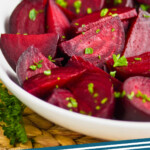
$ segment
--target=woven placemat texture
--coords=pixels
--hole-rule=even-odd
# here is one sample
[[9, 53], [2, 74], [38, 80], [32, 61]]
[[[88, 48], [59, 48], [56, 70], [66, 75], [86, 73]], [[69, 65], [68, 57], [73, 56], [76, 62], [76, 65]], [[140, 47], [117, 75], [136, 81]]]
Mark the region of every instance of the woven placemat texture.
[[27, 143], [25, 144], [17, 143], [14, 148], [10, 143], [9, 139], [5, 136], [4, 136], [2, 128], [0, 122], [0, 150], [17, 150], [35, 148], [52, 147], [59, 146], [74, 145], [79, 144], [96, 143], [104, 141], [99, 139], [98, 139], [83, 135], [79, 133], [74, 132], [57, 125], [45, 119], [38, 115], [30, 109], [26, 107], [24, 111], [23, 118], [23, 120], [26, 132], [29, 139]]

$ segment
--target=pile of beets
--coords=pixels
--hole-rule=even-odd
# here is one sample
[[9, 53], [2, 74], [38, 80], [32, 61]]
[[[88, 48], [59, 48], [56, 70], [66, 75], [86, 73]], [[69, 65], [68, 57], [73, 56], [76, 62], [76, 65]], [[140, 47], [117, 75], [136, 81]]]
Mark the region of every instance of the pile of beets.
[[137, 121], [150, 121], [150, 13], [150, 0], [60, 0], [22, 0], [10, 16], [9, 25], [9, 32], [5, 34], [1, 34], [0, 44], [2, 52], [10, 65], [16, 72], [20, 84], [25, 90], [49, 103], [65, 109], [79, 113], [96, 117], [115, 119]]

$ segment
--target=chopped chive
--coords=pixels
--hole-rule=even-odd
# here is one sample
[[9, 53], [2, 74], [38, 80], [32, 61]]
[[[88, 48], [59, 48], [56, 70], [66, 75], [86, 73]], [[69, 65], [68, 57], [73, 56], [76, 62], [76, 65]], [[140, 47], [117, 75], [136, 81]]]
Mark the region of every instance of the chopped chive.
[[37, 12], [34, 8], [30, 10], [29, 13], [29, 19], [33, 21], [35, 21], [38, 13], [38, 10]]
[[143, 14], [143, 17], [148, 18], [150, 18], [150, 15], [147, 15]]
[[111, 31], [114, 32], [115, 31], [115, 27], [114, 29], [113, 27]]
[[75, 22], [77, 23], [73, 23], [77, 26], [79, 26], [79, 23]]
[[128, 66], [128, 62], [126, 58], [125, 57], [125, 56], [120, 57], [120, 54], [117, 55], [113, 54], [114, 65], [112, 66], [115, 67]]
[[102, 17], [106, 16], [107, 12], [108, 14], [109, 9], [107, 8], [103, 8], [100, 13], [101, 18]]
[[96, 110], [100, 110], [102, 108], [100, 106], [96, 106]]
[[112, 8], [111, 11], [117, 11], [117, 8]]
[[100, 95], [98, 93], [94, 93], [93, 98], [96, 98]]
[[37, 64], [37, 68], [42, 68], [42, 64]]
[[85, 27], [85, 24], [82, 24], [82, 28]]
[[44, 75], [48, 75], [47, 76], [51, 75], [51, 70], [45, 70], [44, 73]]
[[23, 35], [28, 35], [28, 33], [24, 33]]
[[96, 33], [99, 33], [100, 31], [100, 29], [98, 29], [97, 28]]
[[83, 36], [85, 33], [86, 32], [82, 32]]
[[80, 0], [76, 0], [73, 5], [75, 9], [77, 14], [81, 13], [80, 12], [80, 10], [82, 3], [82, 1]]
[[72, 108], [72, 103], [69, 102], [67, 105], [68, 108]]
[[120, 0], [114, 0], [114, 5], [117, 5], [122, 3], [124, 1]]
[[66, 8], [68, 4], [65, 0], [56, 0], [56, 3], [60, 5], [61, 7]]
[[134, 60], [139, 61], [143, 60], [140, 58], [134, 58]]
[[107, 96], [106, 98], [105, 98], [101, 100], [101, 104], [105, 104], [108, 100]]
[[134, 91], [133, 91], [129, 94], [127, 94], [128, 99], [131, 100], [132, 100], [135, 95]]
[[94, 84], [93, 83], [89, 83], [88, 86], [88, 90], [90, 94], [93, 94], [94, 92]]
[[51, 62], [55, 62], [56, 61], [51, 58], [53, 57], [49, 55], [48, 58]]
[[101, 56], [99, 55], [98, 54], [98, 59], [102, 60], [101, 59]]
[[33, 65], [32, 64], [29, 68], [34, 71], [37, 69], [37, 66]]
[[110, 16], [114, 17], [119, 16], [117, 15], [119, 14], [115, 13]]
[[60, 88], [58, 87], [60, 86], [56, 85], [56, 89]]
[[85, 54], [93, 54], [93, 48], [86, 48], [85, 50]]
[[62, 36], [62, 39], [65, 39], [66, 37], [67, 36]]
[[91, 14], [92, 13], [92, 9], [91, 8], [87, 8], [87, 14]]
[[115, 77], [116, 73], [116, 71], [111, 71], [110, 74], [112, 77]]

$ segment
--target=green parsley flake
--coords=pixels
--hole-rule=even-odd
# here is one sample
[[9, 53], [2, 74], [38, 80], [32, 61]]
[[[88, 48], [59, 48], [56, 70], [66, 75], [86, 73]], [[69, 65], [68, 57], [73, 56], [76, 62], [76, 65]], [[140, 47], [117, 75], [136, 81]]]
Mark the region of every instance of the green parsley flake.
[[114, 0], [114, 5], [117, 5], [122, 3], [122, 0]]
[[102, 108], [100, 106], [96, 106], [96, 110], [100, 110]]
[[86, 112], [82, 110], [80, 110], [81, 115], [82, 114], [86, 114]]
[[147, 101], [150, 102], [150, 97], [147, 96], [149, 95], [144, 94], [140, 91], [139, 90], [135, 96], [138, 98], [142, 98], [142, 101], [145, 102]]
[[73, 5], [75, 9], [77, 14], [81, 13], [80, 12], [80, 9], [82, 4], [81, 0], [76, 0]]
[[31, 65], [29, 68], [34, 71], [38, 68], [37, 67], [36, 65]]
[[85, 33], [86, 32], [82, 32], [83, 36]]
[[116, 73], [116, 71], [111, 71], [110, 74], [112, 77], [115, 77]]
[[140, 7], [143, 11], [148, 11], [148, 10], [150, 7], [150, 5], [141, 4]]
[[56, 89], [60, 88], [58, 87], [60, 86], [56, 85]]
[[150, 15], [147, 15], [143, 14], [143, 17], [148, 18], [150, 18]]
[[77, 23], [73, 23], [77, 26], [79, 26], [79, 23], [75, 22]]
[[85, 50], [85, 54], [93, 54], [93, 48], [86, 48]]
[[100, 13], [101, 18], [102, 17], [106, 16], [107, 12], [108, 14], [109, 9], [107, 8], [103, 8]]
[[82, 28], [85, 27], [85, 24], [82, 24]]
[[114, 29], [113, 27], [111, 31], [114, 32], [115, 31], [115, 27]]
[[51, 70], [45, 70], [44, 73], [44, 75], [48, 75], [47, 76], [51, 75]]
[[94, 84], [93, 83], [89, 83], [88, 86], [88, 90], [90, 94], [93, 94], [94, 92]]
[[66, 8], [68, 4], [65, 0], [56, 0], [56, 3], [60, 5], [61, 7]]
[[72, 108], [72, 104], [69, 102], [67, 105], [68, 108]]
[[37, 64], [37, 68], [42, 68], [42, 64]]
[[94, 93], [93, 98], [96, 98], [100, 95], [98, 93]]
[[112, 66], [115, 67], [128, 66], [128, 62], [126, 58], [125, 57], [125, 56], [120, 57], [120, 54], [117, 55], [113, 54], [114, 65]]
[[28, 35], [28, 33], [24, 33], [23, 35]]
[[117, 11], [117, 8], [112, 8], [111, 11]]
[[100, 31], [100, 29], [98, 29], [97, 28], [96, 33], [99, 33]]
[[134, 58], [134, 60], [139, 61], [143, 60], [140, 58]]
[[105, 104], [108, 100], [107, 96], [106, 98], [105, 98], [101, 100], [101, 104]]
[[131, 100], [132, 100], [135, 95], [134, 91], [133, 91], [129, 94], [127, 94], [128, 99]]
[[110, 16], [114, 17], [119, 16], [117, 15], [119, 14], [115, 13]]
[[126, 93], [123, 89], [122, 93], [120, 92], [114, 92], [114, 97], [117, 98], [123, 98], [126, 94]]
[[49, 55], [48, 58], [51, 62], [55, 62], [56, 61], [51, 58], [53, 57]]
[[67, 97], [66, 100], [70, 102], [68, 103], [67, 107], [69, 104], [69, 108], [73, 108], [71, 107], [76, 108], [78, 107], [78, 103], [77, 103], [76, 99], [75, 99], [72, 97]]
[[67, 36], [62, 36], [62, 39], [65, 39], [66, 37]]
[[98, 54], [98, 59], [101, 60], [101, 56], [99, 55]]
[[91, 14], [92, 12], [92, 8], [87, 8], [87, 14]]

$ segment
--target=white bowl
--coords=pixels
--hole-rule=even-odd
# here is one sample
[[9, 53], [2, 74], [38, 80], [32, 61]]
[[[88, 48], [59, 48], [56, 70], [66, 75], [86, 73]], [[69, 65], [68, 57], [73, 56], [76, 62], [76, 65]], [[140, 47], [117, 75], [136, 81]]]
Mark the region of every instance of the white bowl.
[[[79, 132], [83, 134], [99, 138], [107, 140], [123, 140], [128, 139], [149, 138], [150, 136], [150, 123], [140, 122], [117, 121], [115, 120], [104, 119], [93, 117], [87, 116], [80, 114], [72, 112], [56, 107], [41, 100], [33, 96], [25, 91], [17, 84], [17, 80], [15, 72], [12, 70], [6, 61], [3, 55], [0, 50], [0, 78], [10, 91], [21, 101], [30, 108], [40, 115], [49, 120], [57, 124], [74, 131]], [[0, 33], [5, 33], [5, 24], [7, 24], [8, 19], [11, 13], [16, 6], [20, 1], [21, 0], [6, 0], [2, 1], [2, 0], [0, 2]]]

